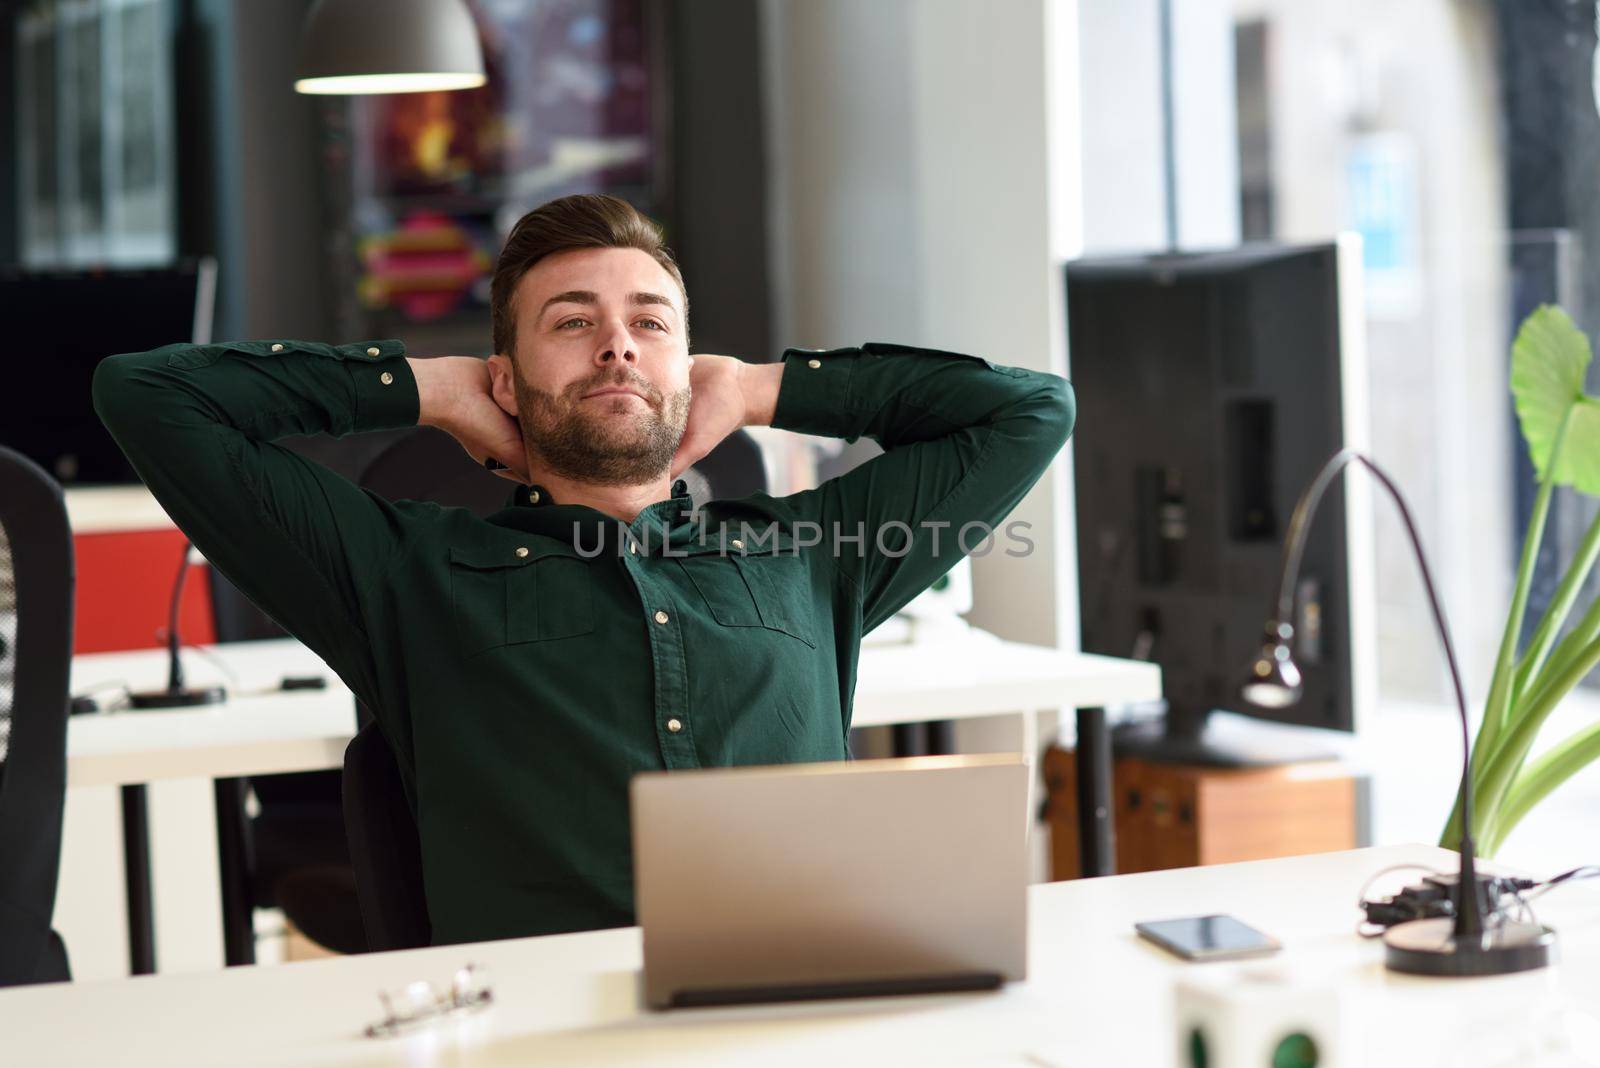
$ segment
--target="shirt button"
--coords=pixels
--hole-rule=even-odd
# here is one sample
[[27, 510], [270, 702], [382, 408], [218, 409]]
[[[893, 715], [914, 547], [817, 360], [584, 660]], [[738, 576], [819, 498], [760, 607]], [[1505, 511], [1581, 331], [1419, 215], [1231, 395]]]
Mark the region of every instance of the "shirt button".
[[733, 539], [731, 543], [732, 547], [738, 550], [742, 550], [744, 547], [743, 541], [739, 539]]
[[528, 497], [529, 503], [535, 504], [539, 502], [541, 495], [537, 490], [529, 490]]
[[810, 359], [808, 362], [808, 366], [812, 369], [819, 369], [821, 366], [821, 361], [817, 359]]
[[393, 375], [389, 372], [383, 372], [380, 376], [380, 382], [385, 385], [393, 384]]
[[658, 610], [654, 615], [654, 619], [659, 624], [667, 624], [669, 617], [665, 611]]
[[520, 558], [526, 558], [529, 554], [529, 549], [526, 547], [517, 547], [515, 550], [515, 555]]
[[270, 352], [277, 353], [283, 351], [284, 345], [280, 343], [275, 343], [271, 345]]
[[665, 725], [670, 733], [679, 733], [682, 729], [682, 722], [677, 718], [670, 718]]
[[367, 348], [366, 353], [369, 357], [376, 357], [380, 355], [380, 349], [376, 346]]

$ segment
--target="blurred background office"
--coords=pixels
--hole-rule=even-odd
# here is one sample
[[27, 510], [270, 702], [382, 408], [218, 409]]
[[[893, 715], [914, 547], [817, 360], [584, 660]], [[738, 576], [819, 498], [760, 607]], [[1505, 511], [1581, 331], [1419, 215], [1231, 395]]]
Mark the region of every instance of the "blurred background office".
[[[0, 143], [0, 271], [43, 273], [216, 261], [211, 337], [403, 338], [414, 353], [487, 354], [487, 281], [500, 241], [519, 214], [556, 195], [595, 189], [621, 194], [664, 223], [692, 293], [694, 350], [773, 360], [786, 346], [831, 347], [889, 338], [1072, 375], [1062, 268], [1079, 257], [1225, 248], [1253, 241], [1321, 242], [1351, 230], [1362, 236], [1361, 310], [1371, 448], [1411, 496], [1476, 699], [1486, 688], [1534, 483], [1508, 396], [1508, 349], [1516, 322], [1539, 301], [1560, 301], [1591, 335], [1600, 315], [1600, 116], [1596, 110], [1596, 5], [1570, 0], [514, 0], [471, 0], [490, 80], [482, 90], [362, 98], [299, 96], [292, 87], [305, 0], [5, 0], [0, 3]], [[1372, 745], [1372, 839], [1434, 841], [1455, 779], [1453, 718], [1422, 592], [1392, 511], [1374, 508], [1376, 700], [1353, 724]], [[1077, 648], [1081, 627], [1072, 463], [1065, 457], [1015, 513], [1032, 526], [1033, 553], [973, 561], [971, 623], [1007, 638]], [[1510, 841], [1501, 858], [1541, 869], [1582, 862], [1562, 830], [1600, 805], [1600, 777], [1586, 773], [1562, 788]], [[1559, 498], [1533, 601], [1541, 606], [1595, 512], [1591, 501]], [[96, 863], [68, 834], [61, 906], [93, 931]], [[121, 968], [120, 934], [71, 939], [80, 976]], [[88, 414], [87, 392], [26, 401], [75, 426]], [[8, 326], [9, 395], [40, 368]], [[1559, 714], [1576, 723], [1600, 707], [1583, 689]], [[66, 338], [97, 313], [86, 307], [46, 325]], [[963, 748], [1005, 745], [977, 724], [958, 731]], [[177, 785], [152, 791], [155, 808], [191, 808]], [[95, 798], [73, 792], [68, 821], [93, 822]], [[157, 909], [211, 908], [176, 891]], [[1080, 422], [1096, 419], [1096, 397], [1080, 394]], [[0, 311], [10, 325], [31, 314], [15, 305]], [[871, 453], [863, 444], [819, 469]], [[206, 956], [167, 953], [172, 968]]]

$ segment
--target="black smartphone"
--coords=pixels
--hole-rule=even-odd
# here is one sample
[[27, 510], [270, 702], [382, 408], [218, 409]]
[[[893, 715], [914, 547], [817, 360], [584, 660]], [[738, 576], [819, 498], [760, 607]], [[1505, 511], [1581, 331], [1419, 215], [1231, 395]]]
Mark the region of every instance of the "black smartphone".
[[1261, 956], [1277, 952], [1282, 947], [1276, 940], [1229, 915], [1209, 915], [1138, 923], [1134, 926], [1140, 936], [1185, 959], [1195, 961], [1226, 960]]

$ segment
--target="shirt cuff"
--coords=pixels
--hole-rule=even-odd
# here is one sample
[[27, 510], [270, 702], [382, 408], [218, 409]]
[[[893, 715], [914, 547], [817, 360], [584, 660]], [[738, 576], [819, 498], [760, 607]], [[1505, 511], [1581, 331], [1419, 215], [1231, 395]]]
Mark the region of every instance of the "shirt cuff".
[[787, 349], [783, 357], [784, 368], [772, 424], [773, 428], [826, 437], [839, 437], [853, 439], [861, 433], [861, 417], [851, 403], [851, 381], [861, 350], [853, 348], [830, 350]]
[[348, 355], [343, 365], [351, 380], [355, 420], [354, 433], [416, 426], [420, 412], [420, 396], [415, 378], [400, 341], [388, 341], [342, 347], [359, 351], [357, 355]]

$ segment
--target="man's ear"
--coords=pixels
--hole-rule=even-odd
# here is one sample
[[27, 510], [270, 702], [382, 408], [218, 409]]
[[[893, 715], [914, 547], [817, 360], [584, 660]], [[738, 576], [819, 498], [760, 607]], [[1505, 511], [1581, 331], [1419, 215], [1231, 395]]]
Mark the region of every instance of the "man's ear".
[[491, 378], [491, 394], [498, 406], [510, 416], [516, 417], [518, 413], [513, 369], [510, 357], [497, 353], [488, 357], [487, 363]]

